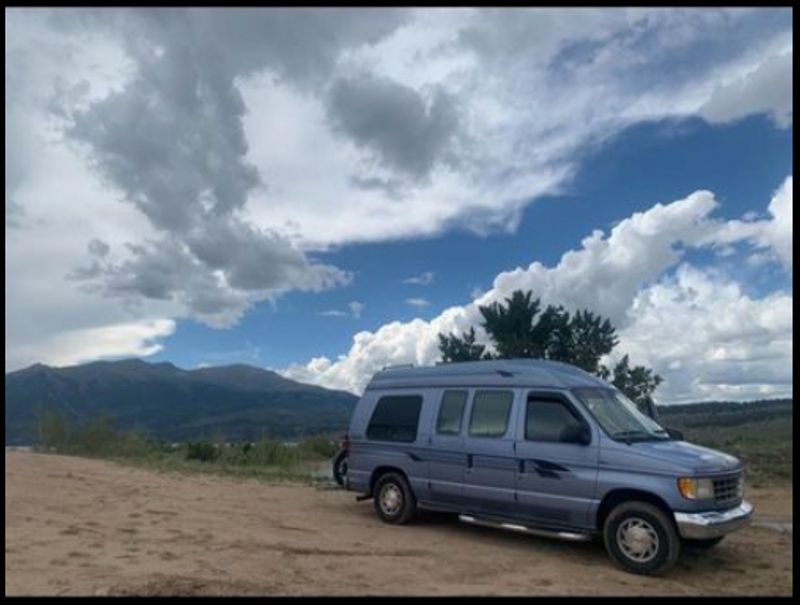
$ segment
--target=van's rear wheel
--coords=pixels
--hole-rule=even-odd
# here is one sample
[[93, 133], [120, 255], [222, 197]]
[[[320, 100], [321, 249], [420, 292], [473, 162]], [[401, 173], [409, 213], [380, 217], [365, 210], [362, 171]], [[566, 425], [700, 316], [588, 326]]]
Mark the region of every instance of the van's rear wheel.
[[416, 513], [416, 500], [405, 478], [400, 473], [390, 472], [383, 475], [376, 481], [373, 492], [373, 497], [376, 513], [385, 522], [395, 524], [405, 524], [412, 520]]
[[664, 512], [654, 505], [644, 502], [635, 501], [623, 503], [614, 508], [605, 520], [603, 534], [606, 550], [613, 560], [627, 571], [638, 574], [659, 574], [672, 567], [678, 557], [681, 542], [674, 525]]
[[347, 451], [343, 449], [335, 455], [332, 465], [332, 472], [334, 479], [339, 486], [344, 486], [346, 474], [347, 474]]

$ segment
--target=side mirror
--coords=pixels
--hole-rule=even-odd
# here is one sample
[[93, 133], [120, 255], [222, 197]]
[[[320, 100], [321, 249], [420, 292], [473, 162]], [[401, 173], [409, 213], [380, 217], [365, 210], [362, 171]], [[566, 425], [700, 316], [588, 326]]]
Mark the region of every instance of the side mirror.
[[588, 428], [582, 425], [569, 425], [563, 429], [560, 435], [560, 441], [563, 443], [574, 443], [582, 445], [588, 445], [591, 441], [591, 435]]
[[665, 428], [665, 429], [670, 436], [672, 438], [676, 440], [682, 441], [684, 440], [684, 436], [683, 432], [677, 429], [671, 428]]

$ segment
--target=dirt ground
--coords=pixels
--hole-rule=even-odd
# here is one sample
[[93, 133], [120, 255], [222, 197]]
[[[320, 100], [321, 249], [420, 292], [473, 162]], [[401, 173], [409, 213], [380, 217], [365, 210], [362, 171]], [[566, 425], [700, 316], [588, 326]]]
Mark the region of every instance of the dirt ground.
[[720, 546], [702, 555], [684, 550], [674, 570], [659, 578], [633, 576], [615, 568], [599, 542], [570, 543], [461, 524], [453, 516], [428, 514], [412, 525], [399, 527], [380, 523], [369, 501], [356, 504], [353, 493], [298, 485], [279, 485], [201, 475], [184, 476], [160, 474], [103, 461], [6, 451], [5, 595], [217, 595], [224, 594], [247, 595], [419, 595], [792, 595], [792, 533], [792, 495], [791, 486], [748, 490], [745, 496], [756, 505], [756, 524], [728, 537]]

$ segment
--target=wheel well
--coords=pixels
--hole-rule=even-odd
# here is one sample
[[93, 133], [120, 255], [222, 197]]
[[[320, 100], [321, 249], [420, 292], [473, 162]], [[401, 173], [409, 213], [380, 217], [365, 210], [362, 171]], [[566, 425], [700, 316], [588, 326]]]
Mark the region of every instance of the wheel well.
[[396, 467], [386, 466], [380, 466], [375, 469], [372, 474], [370, 480], [370, 493], [372, 493], [375, 485], [380, 477], [390, 472], [401, 474], [408, 484], [408, 478], [404, 471]]
[[649, 503], [659, 508], [666, 514], [669, 519], [673, 519], [673, 512], [663, 499], [649, 492], [633, 489], [619, 489], [608, 492], [599, 505], [596, 517], [596, 525], [598, 530], [602, 531], [605, 520], [610, 512], [618, 505], [624, 502], [633, 501], [640, 501]]

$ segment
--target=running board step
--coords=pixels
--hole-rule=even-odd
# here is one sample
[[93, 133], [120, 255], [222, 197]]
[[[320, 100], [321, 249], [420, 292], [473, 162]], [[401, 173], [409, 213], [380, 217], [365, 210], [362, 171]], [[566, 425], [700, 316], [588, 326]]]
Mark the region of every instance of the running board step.
[[547, 530], [538, 528], [534, 528], [518, 524], [507, 522], [495, 521], [472, 516], [461, 514], [459, 520], [466, 523], [519, 532], [534, 535], [554, 538], [573, 541], [588, 541], [592, 537], [588, 534], [557, 530]]

